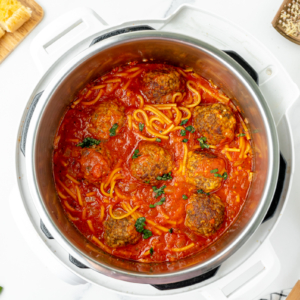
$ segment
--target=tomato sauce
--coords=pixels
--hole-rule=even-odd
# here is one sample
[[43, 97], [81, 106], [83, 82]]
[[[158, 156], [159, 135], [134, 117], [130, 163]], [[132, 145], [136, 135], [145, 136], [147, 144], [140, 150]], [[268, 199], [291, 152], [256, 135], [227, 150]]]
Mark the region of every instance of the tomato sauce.
[[[197, 190], [191, 185], [186, 183], [185, 176], [178, 172], [184, 156], [183, 138], [188, 139], [186, 145], [190, 151], [200, 146], [198, 139], [202, 137], [197, 131], [193, 132], [186, 131], [186, 135], [182, 137], [180, 130], [170, 131], [168, 140], [162, 139], [158, 144], [169, 151], [173, 158], [175, 168], [172, 171], [172, 179], [158, 183], [157, 188], [166, 185], [165, 192], [162, 196], [166, 198], [164, 203], [153, 208], [148, 205], [158, 202], [161, 198], [154, 198], [153, 186], [138, 181], [130, 174], [130, 163], [135, 150], [142, 139], [137, 133], [141, 134], [149, 138], [154, 138], [145, 132], [130, 128], [127, 122], [117, 135], [101, 141], [110, 152], [113, 168], [121, 167], [122, 178], [116, 181], [112, 199], [101, 192], [100, 186], [101, 182], [91, 183], [84, 179], [81, 171], [80, 160], [82, 148], [77, 145], [88, 137], [95, 138], [88, 130], [92, 115], [97, 105], [110, 99], [116, 99], [125, 106], [125, 116], [132, 115], [134, 111], [140, 107], [142, 101], [136, 96], [141, 95], [141, 77], [144, 72], [158, 68], [159, 64], [145, 64], [132, 63], [115, 69], [109, 73], [92, 81], [79, 91], [61, 121], [54, 141], [53, 164], [53, 174], [59, 198], [66, 214], [75, 227], [89, 240], [99, 247], [119, 257], [146, 262], [174, 261], [191, 255], [204, 249], [216, 241], [235, 221], [245, 202], [251, 183], [252, 167], [253, 159], [251, 150], [240, 159], [240, 152], [224, 152], [224, 144], [207, 150], [225, 161], [228, 176], [219, 189], [213, 192], [225, 203], [225, 217], [221, 227], [210, 237], [198, 235], [185, 226], [186, 208], [189, 197]], [[131, 208], [139, 205], [137, 212], [142, 216], [158, 225], [168, 229], [167, 233], [148, 223], [145, 227], [152, 231], [152, 236], [146, 239], [142, 238], [134, 245], [117, 248], [111, 248], [106, 245], [104, 238], [104, 222], [110, 217], [109, 208], [120, 209], [127, 213], [121, 205], [124, 201], [130, 204]], [[172, 67], [178, 71], [186, 82], [193, 81], [193, 88], [199, 84], [206, 89], [197, 88], [201, 98], [201, 104], [218, 103], [220, 99], [215, 95], [223, 95], [222, 100], [226, 96], [209, 81], [189, 70]], [[234, 149], [240, 149], [242, 143], [250, 145], [250, 141], [245, 134], [245, 125], [237, 109], [230, 100], [227, 105], [230, 105], [237, 121], [234, 140], [225, 146]], [[192, 103], [195, 96], [192, 91], [186, 88], [186, 93], [180, 104]], [[102, 89], [102, 97], [92, 105], [83, 104], [94, 100], [100, 91], [91, 87], [105, 85]], [[193, 125], [193, 117], [191, 117], [183, 127]], [[182, 251], [173, 251], [193, 244], [193, 246]], [[130, 75], [138, 73], [135, 77], [121, 76], [125, 73]], [[162, 110], [165, 115], [170, 115], [167, 111]], [[126, 72], [134, 68], [138, 71]], [[152, 105], [143, 97], [146, 104]], [[150, 112], [146, 113], [150, 116], [154, 114]], [[108, 174], [102, 181], [107, 180]], [[100, 243], [95, 242], [94, 236]], [[107, 187], [104, 192], [109, 192]], [[118, 197], [117, 192], [123, 197]]]

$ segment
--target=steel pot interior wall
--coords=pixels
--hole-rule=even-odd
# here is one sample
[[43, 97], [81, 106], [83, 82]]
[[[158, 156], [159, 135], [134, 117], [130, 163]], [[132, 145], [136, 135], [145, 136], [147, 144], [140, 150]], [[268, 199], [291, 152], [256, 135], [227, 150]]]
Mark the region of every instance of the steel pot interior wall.
[[[258, 226], [270, 203], [270, 197], [267, 193], [270, 186], [270, 171], [274, 162], [273, 151], [274, 142], [270, 136], [270, 129], [268, 123], [271, 119], [266, 115], [267, 107], [260, 93], [252, 79], [234, 62], [226, 54], [195, 39], [191, 44], [190, 39], [163, 37], [151, 37], [151, 33], [144, 37], [137, 37], [133, 34], [129, 34], [127, 38], [121, 41], [113, 38], [104, 45], [94, 45], [89, 51], [88, 55], [73, 65], [57, 83], [55, 87], [51, 92], [38, 123], [34, 145], [36, 185], [41, 196], [40, 200], [54, 227], [64, 239], [71, 249], [81, 256], [86, 263], [101, 272], [120, 279], [139, 282], [154, 282], [146, 278], [161, 277], [159, 283], [173, 282], [204, 273], [217, 266], [227, 257], [237, 250]], [[246, 203], [237, 220], [218, 241], [203, 251], [192, 256], [175, 262], [171, 262], [147, 264], [125, 260], [107, 254], [85, 239], [65, 217], [55, 190], [52, 172], [52, 164], [53, 140], [60, 121], [77, 91], [92, 79], [109, 71], [114, 67], [134, 61], [141, 62], [146, 59], [150, 62], [162, 62], [181, 67], [191, 66], [199, 75], [211, 80], [238, 104], [249, 121], [252, 132], [252, 140], [260, 152], [256, 157], [255, 174], [250, 192]]]

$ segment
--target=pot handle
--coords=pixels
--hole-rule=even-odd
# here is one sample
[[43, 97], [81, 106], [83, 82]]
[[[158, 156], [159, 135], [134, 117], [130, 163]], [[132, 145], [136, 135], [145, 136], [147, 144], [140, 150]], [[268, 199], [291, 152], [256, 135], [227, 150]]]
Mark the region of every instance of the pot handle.
[[[201, 290], [201, 295], [208, 300], [229, 300], [238, 299], [249, 300], [253, 299], [253, 290], [260, 291], [269, 286], [276, 278], [279, 274], [281, 266], [280, 267], [280, 262], [274, 250], [270, 240], [266, 240], [257, 250], [255, 254], [252, 256], [244, 263], [233, 271], [222, 278], [215, 283], [207, 286]], [[251, 296], [249, 292], [249, 291], [251, 291]]]
[[[58, 60], [61, 56], [65, 54], [81, 41], [108, 27], [108, 24], [91, 9], [84, 7], [79, 7], [68, 12], [60, 16], [40, 31], [31, 44], [30, 49], [33, 59], [40, 72], [43, 73]], [[79, 49], [80, 51], [84, 49]]]

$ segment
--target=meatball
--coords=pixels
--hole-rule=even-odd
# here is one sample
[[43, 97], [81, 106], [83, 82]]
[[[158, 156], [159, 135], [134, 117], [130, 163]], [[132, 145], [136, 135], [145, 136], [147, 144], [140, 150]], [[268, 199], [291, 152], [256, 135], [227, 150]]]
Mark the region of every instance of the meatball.
[[190, 228], [194, 232], [200, 235], [209, 236], [215, 233], [220, 227], [224, 219], [225, 206], [219, 197], [214, 194], [210, 195], [200, 194], [193, 194], [190, 198], [186, 208], [186, 214], [185, 225]]
[[81, 159], [80, 157], [81, 170], [85, 179], [92, 183], [99, 182], [103, 176], [110, 174], [112, 164], [110, 154], [108, 150], [103, 146], [97, 145], [99, 146], [94, 146], [90, 148], [86, 148], [82, 149]]
[[130, 167], [131, 173], [135, 178], [140, 180], [145, 183], [154, 184], [158, 182], [157, 177], [168, 173], [172, 171], [173, 165], [172, 157], [168, 151], [161, 147], [155, 144], [147, 142], [143, 142], [139, 144], [138, 151], [139, 149], [138, 155], [141, 155], [135, 159], [132, 159]]
[[104, 102], [99, 105], [94, 112], [91, 117], [90, 127], [88, 129], [89, 132], [99, 139], [107, 139], [111, 136], [116, 135], [125, 124], [125, 116], [124, 112], [125, 108], [116, 101], [110, 101], [108, 102]]
[[147, 99], [153, 103], [165, 103], [171, 101], [173, 94], [177, 92], [184, 91], [184, 82], [179, 73], [173, 69], [169, 68], [161, 68], [163, 69], [158, 69], [147, 72], [143, 77], [142, 82], [142, 87], [141, 92], [145, 95]]
[[221, 186], [222, 181], [223, 177], [217, 177], [216, 173], [217, 174], [223, 175], [226, 170], [225, 167], [225, 163], [223, 159], [218, 157], [213, 154], [201, 151], [192, 151], [188, 153], [186, 171], [186, 181], [207, 193], [217, 189]]
[[199, 133], [207, 138], [209, 144], [216, 145], [222, 143], [231, 142], [234, 137], [234, 133], [236, 125], [236, 120], [234, 115], [229, 107], [225, 105], [219, 103], [217, 104], [205, 105], [201, 105], [195, 108], [193, 113], [194, 121], [194, 126]]
[[[104, 238], [108, 246], [114, 248], [125, 246], [129, 244], [136, 244], [141, 237], [141, 233], [137, 232], [135, 226], [135, 221], [131, 216], [121, 219], [114, 219], [110, 217], [107, 221], [104, 222]], [[119, 211], [114, 211], [114, 216], [119, 216], [126, 213]]]

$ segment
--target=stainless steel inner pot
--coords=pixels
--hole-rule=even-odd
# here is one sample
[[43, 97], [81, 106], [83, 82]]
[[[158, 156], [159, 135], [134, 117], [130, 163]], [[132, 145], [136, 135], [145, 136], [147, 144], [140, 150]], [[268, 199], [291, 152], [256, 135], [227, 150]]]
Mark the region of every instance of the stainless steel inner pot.
[[[261, 223], [269, 207], [276, 187], [279, 164], [279, 149], [275, 125], [269, 109], [258, 87], [245, 70], [225, 53], [199, 40], [186, 36], [174, 33], [155, 31], [141, 31], [112, 37], [96, 44], [82, 52], [77, 56], [55, 76], [44, 92], [42, 97], [43, 107], [38, 111], [39, 117], [35, 123], [29, 126], [34, 126], [34, 134], [27, 153], [31, 156], [32, 165], [27, 168], [31, 178], [31, 193], [36, 193], [34, 200], [42, 219], [47, 222], [47, 227], [56, 240], [73, 256], [84, 264], [99, 272], [115, 278], [132, 282], [159, 284], [175, 282], [191, 278], [204, 273], [218, 266], [245, 243]], [[55, 190], [52, 172], [52, 162], [53, 140], [61, 119], [77, 91], [92, 79], [105, 73], [115, 67], [133, 61], [142, 62], [144, 58], [154, 62], [162, 62], [181, 67], [190, 66], [200, 75], [213, 81], [218, 86], [241, 107], [244, 116], [248, 119], [252, 134], [253, 143], [259, 148], [260, 152], [255, 159], [255, 176], [245, 205], [236, 221], [218, 241], [203, 251], [192, 256], [175, 262], [169, 262], [148, 264], [136, 262], [118, 258], [105, 253], [85, 239], [65, 217]]]

